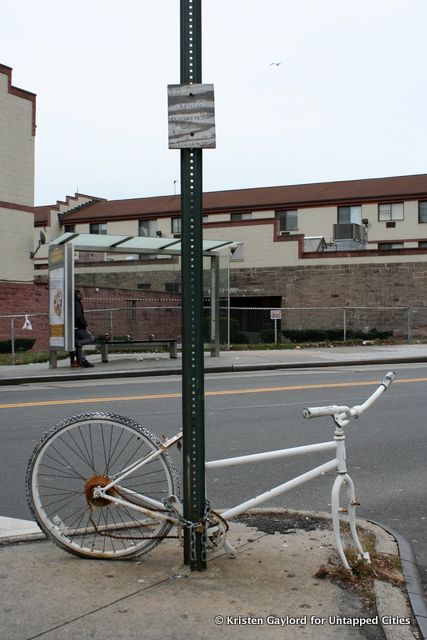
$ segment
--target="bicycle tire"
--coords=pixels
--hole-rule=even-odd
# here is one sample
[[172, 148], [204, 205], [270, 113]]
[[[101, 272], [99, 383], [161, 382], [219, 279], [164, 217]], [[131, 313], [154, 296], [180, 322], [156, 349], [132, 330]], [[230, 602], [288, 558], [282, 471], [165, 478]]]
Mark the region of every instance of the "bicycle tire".
[[[93, 488], [100, 483], [100, 478], [107, 482], [115, 475], [149, 453], [158, 450], [161, 443], [158, 437], [141, 425], [127, 418], [108, 413], [96, 412], [71, 417], [55, 426], [44, 435], [36, 446], [28, 464], [26, 481], [27, 499], [32, 513], [40, 528], [54, 543], [67, 552], [81, 557], [111, 560], [130, 559], [148, 552], [161, 542], [173, 525], [166, 521], [153, 519], [133, 509], [112, 503], [105, 499], [93, 499]], [[172, 495], [180, 497], [180, 483], [173, 460], [164, 452], [159, 456], [120, 482], [120, 490], [129, 499], [126, 490], [142, 493], [159, 502]], [[136, 497], [132, 494], [132, 500], [137, 501]]]

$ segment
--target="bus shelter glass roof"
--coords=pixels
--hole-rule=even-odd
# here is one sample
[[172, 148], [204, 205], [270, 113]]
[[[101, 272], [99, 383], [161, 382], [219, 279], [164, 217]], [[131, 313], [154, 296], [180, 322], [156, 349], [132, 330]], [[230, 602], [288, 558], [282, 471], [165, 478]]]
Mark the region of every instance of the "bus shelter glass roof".
[[[65, 233], [49, 243], [51, 246], [72, 243], [76, 251], [87, 251], [94, 252], [99, 251], [111, 253], [143, 254], [146, 253], [151, 254], [156, 253], [160, 254], [173, 255], [181, 254], [181, 240], [176, 238], [112, 235], [90, 234]], [[212, 255], [221, 249], [236, 243], [232, 240], [203, 240], [203, 253], [206, 255]]]

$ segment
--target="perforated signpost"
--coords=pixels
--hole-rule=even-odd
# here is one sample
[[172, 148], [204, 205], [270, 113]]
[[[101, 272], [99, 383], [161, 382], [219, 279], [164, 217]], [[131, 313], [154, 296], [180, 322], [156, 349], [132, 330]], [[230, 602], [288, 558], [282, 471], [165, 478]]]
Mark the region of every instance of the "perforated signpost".
[[181, 268], [182, 282], [182, 330], [183, 362], [182, 366], [183, 404], [183, 464], [184, 518], [195, 525], [184, 530], [184, 561], [191, 569], [200, 571], [206, 568], [206, 553], [203, 520], [205, 512], [205, 445], [204, 422], [204, 347], [203, 324], [203, 261], [202, 238], [202, 149], [215, 147], [213, 85], [202, 85], [201, 40], [201, 0], [181, 0], [180, 7], [181, 48], [180, 85], [169, 85], [168, 91], [169, 148], [181, 150], [181, 226], [182, 248]]
[[270, 312], [270, 317], [274, 322], [274, 341], [276, 345], [278, 341], [278, 326], [277, 328], [278, 323], [282, 318], [282, 313], [281, 309], [271, 309]]

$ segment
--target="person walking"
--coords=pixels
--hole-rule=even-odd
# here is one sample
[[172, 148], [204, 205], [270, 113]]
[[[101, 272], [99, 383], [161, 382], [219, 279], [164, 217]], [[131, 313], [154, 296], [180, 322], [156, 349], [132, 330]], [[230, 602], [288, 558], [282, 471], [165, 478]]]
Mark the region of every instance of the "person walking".
[[[75, 360], [78, 364], [76, 365], [82, 367], [94, 367], [94, 365], [87, 360], [84, 354], [83, 346], [89, 344], [93, 344], [94, 340], [92, 334], [88, 331], [82, 301], [84, 295], [82, 291], [76, 288], [75, 293], [74, 306], [75, 328]], [[70, 353], [71, 366], [76, 366], [72, 364], [73, 360]]]

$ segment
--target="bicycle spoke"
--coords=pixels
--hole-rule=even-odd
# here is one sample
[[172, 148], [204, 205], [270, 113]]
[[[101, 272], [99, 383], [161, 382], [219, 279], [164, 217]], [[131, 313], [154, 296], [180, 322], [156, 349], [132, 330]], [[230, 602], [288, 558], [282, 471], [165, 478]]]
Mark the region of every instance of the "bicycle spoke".
[[[90, 460], [91, 464], [91, 468], [94, 469], [95, 464], [94, 459], [94, 453], [92, 447], [88, 448], [86, 441], [84, 437], [80, 425], [78, 429], [82, 442], [82, 443], [86, 451], [89, 460]], [[89, 439], [91, 444], [92, 444], [91, 433], [91, 425], [89, 425]]]
[[[85, 462], [90, 469], [92, 469], [93, 473], [96, 473], [96, 471], [93, 463], [90, 458], [86, 457], [85, 452], [83, 451], [73, 435], [71, 431], [66, 435], [72, 440], [75, 445], [75, 446], [81, 455], [81, 459]], [[64, 443], [72, 450], [74, 454], [75, 453], [75, 449], [74, 451], [71, 446], [67, 443]]]

